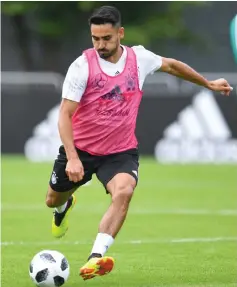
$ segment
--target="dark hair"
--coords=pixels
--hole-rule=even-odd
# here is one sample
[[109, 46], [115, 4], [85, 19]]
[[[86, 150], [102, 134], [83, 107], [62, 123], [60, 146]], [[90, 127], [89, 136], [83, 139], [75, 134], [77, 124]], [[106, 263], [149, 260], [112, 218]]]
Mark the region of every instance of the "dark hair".
[[89, 25], [93, 24], [97, 25], [106, 24], [112, 24], [112, 26], [121, 26], [121, 15], [118, 9], [112, 6], [102, 6], [93, 12], [92, 16], [89, 19]]

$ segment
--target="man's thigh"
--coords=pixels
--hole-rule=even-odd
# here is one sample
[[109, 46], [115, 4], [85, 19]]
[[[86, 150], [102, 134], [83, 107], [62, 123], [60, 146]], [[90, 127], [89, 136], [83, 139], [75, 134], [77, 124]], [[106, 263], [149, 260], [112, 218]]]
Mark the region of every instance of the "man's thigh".
[[97, 177], [99, 180], [104, 186], [106, 190], [107, 185], [114, 176], [120, 173], [124, 173], [129, 174], [135, 179], [137, 185], [138, 179], [139, 158], [138, 151], [135, 149], [131, 150], [111, 155], [106, 156], [104, 157], [102, 162], [96, 173]]

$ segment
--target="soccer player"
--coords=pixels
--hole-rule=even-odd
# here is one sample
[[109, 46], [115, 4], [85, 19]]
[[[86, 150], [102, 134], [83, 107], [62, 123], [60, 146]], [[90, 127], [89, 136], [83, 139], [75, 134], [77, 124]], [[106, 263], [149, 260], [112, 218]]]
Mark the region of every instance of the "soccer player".
[[157, 70], [176, 76], [214, 91], [218, 91], [227, 96], [232, 89], [225, 79], [218, 79], [214, 81], [209, 81], [187, 65], [174, 59], [165, 58], [155, 54], [141, 46], [128, 47], [121, 45], [120, 41], [124, 38], [124, 29], [121, 25], [121, 17], [119, 12], [115, 7], [103, 6], [95, 11], [89, 19], [93, 48], [84, 51], [70, 66], [65, 79], [62, 92], [62, 99], [59, 116], [58, 128], [63, 145], [59, 149], [59, 155], [55, 161], [46, 198], [47, 207], [55, 208], [52, 224], [52, 234], [57, 238], [63, 237], [68, 228], [68, 217], [76, 201], [74, 193], [79, 187], [91, 180], [93, 174], [95, 174], [104, 187], [106, 192], [111, 196], [111, 203], [104, 215], [99, 225], [99, 230], [87, 262], [80, 270], [80, 274], [84, 280], [109, 273], [114, 265], [114, 258], [104, 256], [108, 248], [112, 245], [117, 234], [121, 228], [126, 217], [130, 202], [137, 184], [138, 178], [139, 157], [137, 147], [138, 143], [135, 134], [136, 120], [142, 95], [142, 87], [146, 76]]

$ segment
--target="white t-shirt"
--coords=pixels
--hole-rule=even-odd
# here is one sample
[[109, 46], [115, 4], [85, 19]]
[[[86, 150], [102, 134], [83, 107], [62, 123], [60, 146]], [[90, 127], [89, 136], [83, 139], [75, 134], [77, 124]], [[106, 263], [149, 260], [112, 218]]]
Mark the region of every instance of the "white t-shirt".
[[[71, 64], [68, 70], [63, 86], [62, 93], [62, 97], [74, 101], [79, 102], [86, 89], [87, 82], [89, 74], [88, 62], [86, 57], [83, 53]], [[134, 46], [132, 48], [136, 54], [137, 60], [138, 71], [139, 81], [139, 86], [141, 90], [144, 82], [147, 75], [152, 74], [154, 71], [159, 70], [162, 64], [162, 57], [153, 53], [142, 46]], [[126, 61], [127, 54], [127, 50], [123, 48], [123, 52], [118, 62], [114, 63], [109, 62], [103, 59], [98, 56], [100, 66], [102, 71], [110, 76], [114, 76], [123, 71]]]

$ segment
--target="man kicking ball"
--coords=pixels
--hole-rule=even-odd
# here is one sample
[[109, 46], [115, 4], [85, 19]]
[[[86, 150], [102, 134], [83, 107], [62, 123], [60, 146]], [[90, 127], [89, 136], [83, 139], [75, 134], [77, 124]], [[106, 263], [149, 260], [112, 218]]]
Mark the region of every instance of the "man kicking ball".
[[103, 6], [94, 12], [89, 21], [92, 40], [94, 47], [87, 50], [71, 64], [64, 81], [58, 126], [63, 145], [59, 149], [59, 154], [54, 164], [46, 199], [47, 207], [55, 208], [52, 224], [52, 233], [57, 238], [63, 237], [68, 229], [68, 217], [76, 201], [74, 193], [78, 188], [91, 180], [94, 173], [104, 186], [106, 191], [111, 197], [111, 203], [104, 215], [99, 225], [99, 230], [87, 262], [80, 270], [80, 274], [84, 280], [107, 274], [113, 269], [114, 261], [113, 257], [106, 257], [105, 253], [113, 243], [116, 236], [124, 223], [132, 196], [138, 181], [139, 158], [135, 133], [136, 121], [142, 94], [142, 87], [146, 76], [157, 70], [176, 76], [214, 91], [222, 92], [227, 97], [232, 89], [225, 79], [220, 79], [210, 82], [187, 65], [177, 60], [162, 57], [153, 53], [141, 46], [128, 47], [121, 45], [120, 41], [124, 38], [124, 29], [121, 25], [120, 13], [115, 7]]

